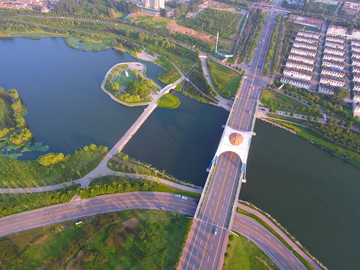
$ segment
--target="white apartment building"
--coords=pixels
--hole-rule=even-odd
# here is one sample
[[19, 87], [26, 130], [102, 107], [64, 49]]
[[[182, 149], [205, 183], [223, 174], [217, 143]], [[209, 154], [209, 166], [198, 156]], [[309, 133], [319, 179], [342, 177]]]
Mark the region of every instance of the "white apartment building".
[[325, 53], [336, 55], [340, 56], [344, 56], [345, 55], [345, 51], [343, 50], [334, 49], [334, 48], [325, 47], [324, 52]]
[[354, 52], [352, 52], [352, 56], [350, 57], [360, 59], [360, 53]]
[[356, 46], [360, 47], [360, 40], [351, 40], [351, 46]]
[[314, 65], [304, 63], [300, 62], [292, 61], [293, 60], [288, 60], [286, 63], [286, 67], [293, 68], [301, 70], [310, 71], [308, 72], [313, 72], [314, 69]]
[[321, 84], [330, 85], [330, 86], [339, 87], [344, 87], [345, 85], [345, 80], [339, 79], [332, 77], [325, 76], [321, 76], [320, 81]]
[[[353, 91], [360, 91], [360, 84], [356, 83], [354, 83]], [[359, 93], [360, 95], [360, 92], [358, 92]]]
[[351, 58], [352, 62], [352, 65], [355, 66], [360, 66], [360, 59], [356, 58]]
[[305, 63], [313, 65], [315, 63], [316, 59], [315, 57], [309, 57], [301, 55], [295, 54], [289, 54], [288, 59], [296, 61]]
[[360, 53], [360, 46], [351, 46], [351, 51], [354, 52]]
[[311, 72], [301, 71], [297, 69], [289, 68], [286, 67], [283, 72], [284, 75], [288, 77], [291, 77], [302, 80], [311, 80], [312, 76], [312, 74]]
[[343, 56], [339, 56], [331, 54], [325, 53], [323, 57], [324, 60], [329, 60], [341, 62], [345, 63], [345, 57]]
[[317, 45], [307, 44], [309, 43], [298, 42], [294, 42], [293, 45], [293, 47], [299, 48], [303, 48], [311, 50], [315, 50], [313, 51], [317, 50], [318, 46]]
[[356, 116], [360, 116], [360, 103], [353, 103], [353, 116], [356, 117]]
[[337, 49], [343, 50], [345, 49], [345, 45], [346, 44], [342, 43], [331, 42], [330, 41], [325, 43], [325, 47], [327, 47]]
[[297, 36], [299, 36], [311, 38], [318, 39], [320, 38], [320, 34], [315, 32], [305, 31], [298, 31], [297, 34]]
[[354, 66], [356, 65], [352, 66], [352, 72], [355, 73], [360, 73], [360, 66]]
[[295, 41], [298, 42], [302, 42], [310, 44], [318, 44], [319, 40], [317, 39], [312, 38], [308, 38], [301, 36], [296, 36]]
[[323, 68], [321, 72], [321, 75], [326, 75], [339, 78], [344, 78], [346, 74], [344, 71], [336, 70], [335, 70], [331, 68]]
[[317, 51], [310, 50], [302, 48], [301, 49], [299, 48], [292, 47], [291, 51], [289, 52], [293, 53], [306, 56], [310, 56], [315, 57], [317, 53]]
[[325, 94], [333, 95], [334, 93], [335, 88], [331, 86], [322, 84], [319, 84], [318, 92]]
[[350, 38], [353, 39], [358, 39], [359, 41], [360, 37], [360, 30], [358, 29], [354, 29], [351, 34]]
[[353, 75], [353, 82], [360, 82], [360, 74], [356, 74], [358, 73], [354, 74]]
[[353, 102], [359, 103], [357, 102], [360, 102], [360, 92], [356, 91], [354, 91], [353, 96], [353, 100], [352, 98]]
[[303, 81], [294, 79], [292, 78], [287, 77], [283, 77], [280, 79], [281, 83], [285, 84], [289, 84], [297, 87], [302, 88], [309, 90], [311, 86], [312, 85], [308, 82]]
[[345, 68], [345, 64], [341, 62], [339, 62], [328, 60], [323, 60], [322, 64], [323, 68], [324, 66], [327, 67], [331, 67], [335, 68], [342, 69], [344, 70]]
[[346, 27], [331, 25], [328, 28], [328, 29], [326, 34], [332, 36], [340, 36], [345, 37], [348, 29]]
[[325, 41], [328, 42], [344, 43], [345, 43], [345, 38], [338, 36], [326, 36], [326, 37]]

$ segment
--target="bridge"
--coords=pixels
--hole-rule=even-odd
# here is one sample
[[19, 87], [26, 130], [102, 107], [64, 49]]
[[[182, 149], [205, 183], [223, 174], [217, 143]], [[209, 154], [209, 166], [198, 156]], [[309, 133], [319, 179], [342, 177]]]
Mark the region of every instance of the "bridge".
[[259, 96], [263, 87], [267, 82], [262, 76], [262, 63], [264, 63], [272, 32], [275, 25], [276, 15], [270, 11], [266, 19], [263, 29], [259, 38], [263, 42], [259, 42], [254, 55], [250, 66], [245, 72], [242, 84], [239, 88], [232, 107], [220, 142], [211, 166], [209, 174], [204, 187], [202, 195], [195, 213], [193, 223], [184, 247], [178, 268], [182, 270], [215, 269], [221, 269], [223, 265], [223, 256], [225, 252], [229, 234], [232, 228], [242, 181], [245, 175], [247, 158], [251, 142], [255, 120], [255, 114]]

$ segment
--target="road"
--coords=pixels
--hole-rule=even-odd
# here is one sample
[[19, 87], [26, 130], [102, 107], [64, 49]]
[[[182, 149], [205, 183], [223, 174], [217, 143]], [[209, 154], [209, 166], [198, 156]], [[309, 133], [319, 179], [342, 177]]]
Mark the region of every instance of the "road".
[[22, 213], [6, 217], [0, 219], [0, 237], [8, 235], [17, 232], [31, 229], [65, 221], [104, 213], [113, 212], [131, 209], [160, 209], [170, 211], [174, 211], [191, 216], [193, 216], [197, 205], [193, 198], [182, 199], [171, 193], [149, 192], [134, 192], [130, 193], [124, 193], [95, 197], [87, 199], [75, 199], [68, 203], [48, 207]]
[[[234, 210], [234, 202], [237, 201], [241, 186], [240, 178], [242, 163], [239, 156], [234, 153], [226, 152], [219, 155], [217, 162], [212, 167], [205, 185], [199, 208], [187, 240], [180, 260], [178, 269], [186, 270], [191, 269], [221, 269], [223, 262], [223, 257], [225, 250], [229, 232], [231, 228], [231, 217]], [[275, 25], [276, 15], [269, 12], [262, 31], [259, 38], [259, 42], [251, 63], [244, 76], [242, 84], [238, 91], [231, 111], [227, 123], [230, 127], [242, 131], [252, 131], [254, 122], [254, 118], [258, 97], [263, 87], [268, 81], [262, 77], [262, 68], [267, 52], [272, 31]]]
[[285, 247], [285, 245], [266, 229], [253, 219], [244, 215], [237, 213], [235, 215], [233, 226], [233, 231], [243, 235], [247, 238], [254, 242], [264, 253], [268, 255], [271, 260], [282, 269], [286, 270], [301, 269], [307, 269], [288, 248]]

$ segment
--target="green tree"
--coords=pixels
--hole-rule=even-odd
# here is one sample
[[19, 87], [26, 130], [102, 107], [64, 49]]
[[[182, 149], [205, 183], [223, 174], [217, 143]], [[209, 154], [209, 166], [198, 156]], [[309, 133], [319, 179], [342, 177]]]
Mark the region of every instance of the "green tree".
[[65, 157], [63, 153], [57, 153], [59, 154], [52, 153], [48, 153], [48, 154], [41, 156], [38, 159], [39, 164], [43, 165], [44, 166], [48, 166], [56, 164], [65, 160]]
[[345, 99], [349, 94], [349, 93], [346, 89], [342, 88], [336, 88], [332, 97], [332, 100], [335, 102], [339, 103]]

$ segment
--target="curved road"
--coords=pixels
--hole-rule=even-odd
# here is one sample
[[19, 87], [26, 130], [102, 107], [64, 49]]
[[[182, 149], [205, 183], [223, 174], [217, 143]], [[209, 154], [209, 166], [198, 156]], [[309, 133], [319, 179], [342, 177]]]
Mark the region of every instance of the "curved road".
[[121, 211], [131, 209], [160, 209], [170, 211], [174, 211], [191, 216], [195, 213], [197, 202], [193, 198], [187, 197], [185, 199], [176, 196], [172, 193], [148, 192], [134, 192], [130, 193], [124, 193], [95, 197], [87, 199], [76, 199], [66, 203], [21, 213], [6, 217], [0, 219], [0, 237], [17, 232], [31, 229], [70, 220], [98, 214]]

